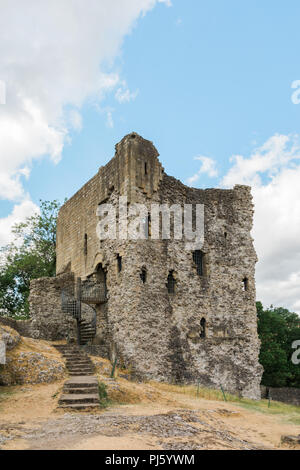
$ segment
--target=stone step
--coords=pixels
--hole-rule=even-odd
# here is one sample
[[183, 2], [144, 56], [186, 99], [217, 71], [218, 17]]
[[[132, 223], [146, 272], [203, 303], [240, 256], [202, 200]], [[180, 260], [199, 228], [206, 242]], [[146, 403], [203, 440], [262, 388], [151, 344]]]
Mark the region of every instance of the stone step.
[[94, 376], [92, 377], [83, 375], [76, 378], [71, 378], [66, 381], [64, 385], [64, 386], [77, 388], [80, 387], [89, 387], [98, 386], [98, 381], [96, 377]]
[[80, 354], [83, 352], [78, 348], [76, 349], [68, 349], [62, 350], [60, 351], [64, 354]]
[[59, 400], [59, 404], [76, 404], [95, 403], [99, 403], [99, 395], [97, 394], [65, 394], [64, 396], [63, 394]]
[[59, 409], [63, 409], [73, 411], [91, 411], [99, 409], [99, 404], [66, 404], [62, 405], [59, 405]]
[[70, 370], [80, 369], [85, 370], [85, 369], [90, 370], [94, 370], [94, 366], [90, 365], [77, 364], [73, 363], [75, 364], [69, 365], [68, 364], [67, 369]]
[[68, 373], [70, 374], [79, 373], [82, 375], [89, 374], [93, 373], [93, 369], [73, 368], [75, 369], [68, 369]]
[[62, 351], [79, 351], [79, 350], [78, 346], [73, 346], [63, 345], [59, 346], [61, 345], [57, 345], [55, 346], [54, 346], [57, 350]]
[[87, 368], [85, 367], [90, 368], [94, 368], [94, 365], [90, 363], [80, 363], [75, 361], [73, 362], [68, 364], [67, 367], [67, 368], [71, 367], [70, 368], [78, 367]]
[[91, 387], [81, 387], [77, 388], [73, 387], [64, 387], [63, 390], [63, 394], [86, 394], [84, 395], [93, 394], [97, 394], [98, 392], [98, 386], [93, 386]]
[[79, 354], [79, 355], [83, 353], [84, 353], [80, 348], [78, 345], [78, 349], [68, 350], [64, 351], [65, 354]]
[[83, 370], [91, 371], [95, 368], [89, 365], [77, 365], [75, 364], [71, 366], [67, 366], [67, 370], [70, 371], [74, 371]]
[[80, 371], [76, 372], [71, 372], [70, 370], [69, 375], [72, 376], [76, 376], [89, 375], [93, 375], [93, 372]]
[[59, 351], [64, 357], [67, 356], [81, 355], [82, 353], [79, 351], [73, 351], [67, 350], [69, 351]]
[[92, 361], [86, 358], [68, 358], [67, 360], [66, 358], [66, 363], [70, 364], [79, 363], [85, 363], [92, 364]]
[[85, 354], [67, 354], [63, 355], [63, 356], [65, 360], [66, 358], [66, 362], [69, 359], [88, 359], [90, 360], [88, 356]]
[[87, 368], [92, 369], [95, 367], [91, 364], [86, 364], [78, 363], [74, 362], [74, 363], [67, 364], [66, 366], [68, 369], [77, 368]]
[[76, 358], [66, 358], [66, 363], [81, 362], [88, 363], [92, 363], [92, 361], [87, 357], [80, 357]]
[[67, 353], [63, 354], [63, 357], [81, 357], [79, 358], [86, 357], [84, 358], [88, 357], [86, 353], [85, 355], [85, 352], [82, 352], [78, 351], [78, 352], [71, 353]]

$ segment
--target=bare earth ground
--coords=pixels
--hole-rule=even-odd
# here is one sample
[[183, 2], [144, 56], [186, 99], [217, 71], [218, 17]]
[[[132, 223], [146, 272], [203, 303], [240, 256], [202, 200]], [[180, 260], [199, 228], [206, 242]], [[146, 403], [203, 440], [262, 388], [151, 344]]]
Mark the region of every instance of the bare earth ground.
[[0, 387], [0, 448], [14, 450], [18, 449], [83, 450], [98, 449], [109, 450], [132, 450], [147, 449], [151, 450], [242, 449], [287, 449], [279, 443], [282, 435], [296, 435], [300, 434], [299, 415], [295, 418], [295, 422], [288, 421], [286, 414], [271, 414], [251, 409], [246, 409], [235, 403], [201, 398], [185, 393], [177, 387], [153, 383], [139, 384], [120, 378], [115, 381], [101, 375], [100, 379], [107, 384], [110, 398], [118, 402], [104, 409], [91, 413], [65, 413], [56, 409], [63, 381], [50, 384], [31, 385], [8, 387]]

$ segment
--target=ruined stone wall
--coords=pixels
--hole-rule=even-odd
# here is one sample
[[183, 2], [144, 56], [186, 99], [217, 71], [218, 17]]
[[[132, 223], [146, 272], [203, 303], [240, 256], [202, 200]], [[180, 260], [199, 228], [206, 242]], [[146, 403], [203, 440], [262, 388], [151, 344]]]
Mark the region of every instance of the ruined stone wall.
[[300, 390], [299, 388], [295, 388], [287, 387], [277, 388], [261, 386], [261, 392], [262, 398], [266, 399], [270, 396], [272, 400], [281, 402], [297, 406], [300, 406]]
[[[114, 158], [106, 165], [100, 168], [97, 174], [87, 183], [71, 198], [64, 204], [59, 213], [57, 228], [57, 274], [72, 272], [76, 275], [83, 278], [94, 271], [98, 263], [97, 255], [100, 248], [99, 240], [96, 235], [96, 228], [98, 220], [96, 213], [99, 204], [106, 202], [112, 193], [126, 196], [131, 203], [136, 200], [138, 189], [149, 198], [156, 191], [161, 180], [163, 169], [157, 158], [158, 154], [152, 143], [141, 138], [133, 132], [116, 145], [116, 152]], [[145, 165], [147, 165], [147, 174], [145, 174]]]
[[61, 306], [61, 294], [62, 288], [66, 288], [71, 292], [74, 288], [74, 276], [71, 274], [65, 274], [60, 276], [52, 278], [43, 278], [32, 280], [30, 286], [30, 297], [29, 297], [31, 321], [30, 336], [36, 339], [43, 339], [52, 341], [57, 340], [66, 339], [70, 341], [76, 339], [76, 320], [70, 315], [62, 311]]
[[[199, 380], [201, 384], [216, 387], [222, 386], [226, 389], [253, 398], [258, 398], [262, 367], [258, 364], [259, 344], [257, 333], [257, 325], [255, 299], [255, 264], [257, 260], [250, 232], [252, 225], [253, 209], [250, 187], [237, 186], [232, 190], [201, 190], [187, 188], [173, 178], [165, 177], [161, 189], [161, 200], [175, 203], [184, 200], [188, 203], [204, 203], [205, 216], [204, 257], [205, 271], [203, 276], [198, 276], [191, 253], [186, 251], [181, 241], [171, 241], [168, 245], [168, 269], [174, 269], [177, 280], [176, 294], [170, 297], [173, 331], [170, 338], [173, 345], [177, 344], [177, 354], [173, 353], [174, 370], [181, 371], [186, 379]], [[206, 319], [206, 339], [199, 338], [201, 317]], [[248, 278], [248, 291], [243, 291], [243, 281]]]
[[16, 320], [12, 318], [6, 317], [1, 317], [0, 315], [0, 324], [7, 326], [14, 329], [15, 330], [22, 336], [27, 337], [31, 337], [31, 320]]
[[[104, 241], [101, 253], [101, 261], [106, 268], [108, 293], [106, 338], [111, 355], [115, 353], [136, 371], [136, 376], [179, 382], [200, 382], [203, 386], [218, 387], [253, 398], [260, 398], [259, 387], [262, 369], [258, 363], [259, 343], [257, 335], [254, 272], [256, 257], [250, 232], [253, 212], [250, 188], [238, 185], [232, 190], [199, 190], [187, 188], [178, 181], [165, 175], [158, 191], [149, 202], [141, 192], [139, 201], [147, 204], [150, 211], [150, 202], [179, 203], [203, 203], [205, 208], [205, 240], [203, 250], [205, 254], [205, 276], [198, 276], [191, 252], [186, 250], [185, 240], [137, 241], [123, 242], [119, 240]], [[168, 274], [172, 269], [176, 278], [176, 294], [168, 294], [166, 286]], [[200, 318], [206, 318], [206, 338], [200, 338]], [[122, 255], [122, 272], [118, 272], [116, 254]], [[143, 284], [140, 276], [142, 268], [147, 269], [147, 282]], [[248, 280], [248, 291], [243, 291], [243, 280], [246, 276]], [[109, 198], [110, 203], [117, 204], [116, 194]]]
[[[157, 158], [157, 152], [151, 143], [134, 134], [126, 137], [117, 145], [115, 158], [64, 205], [60, 212], [57, 235], [58, 273], [70, 270], [82, 278], [90, 275], [100, 262], [107, 273], [108, 303], [98, 307], [97, 334], [94, 343], [101, 346], [101, 350], [113, 359], [116, 355], [140, 377], [177, 382], [199, 382], [204, 386], [217, 387], [252, 398], [259, 398], [262, 369], [258, 362], [259, 344], [257, 333], [255, 297], [255, 270], [256, 256], [250, 232], [252, 227], [253, 209], [250, 188], [245, 186], [236, 186], [231, 190], [201, 190], [186, 187], [179, 181], [164, 174]], [[186, 250], [185, 240], [107, 240], [100, 242], [96, 234], [97, 217], [96, 210], [99, 203], [108, 202], [116, 206], [120, 195], [127, 195], [129, 204], [139, 202], [146, 204], [149, 211], [151, 202], [185, 204], [205, 204], [205, 235], [203, 248], [205, 268], [203, 275], [198, 275], [191, 251]], [[176, 289], [174, 294], [169, 294], [166, 286], [168, 274], [172, 270], [176, 279]], [[206, 338], [200, 338], [202, 317], [206, 320]], [[143, 283], [140, 276], [142, 268], [147, 269], [147, 281]], [[118, 270], [117, 254], [122, 257], [122, 271]], [[247, 277], [247, 290], [243, 291], [243, 281]], [[87, 247], [83, 245], [87, 233]]]

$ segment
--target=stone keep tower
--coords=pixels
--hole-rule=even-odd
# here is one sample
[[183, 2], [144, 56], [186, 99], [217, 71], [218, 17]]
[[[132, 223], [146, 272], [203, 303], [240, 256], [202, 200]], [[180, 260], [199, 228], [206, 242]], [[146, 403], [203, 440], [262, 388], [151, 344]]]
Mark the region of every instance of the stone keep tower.
[[[221, 384], [226, 390], [252, 398], [259, 398], [262, 369], [258, 362], [259, 346], [255, 300], [255, 264], [257, 260], [250, 232], [252, 227], [253, 209], [250, 187], [237, 185], [231, 190], [190, 188], [165, 173], [158, 159], [158, 152], [152, 143], [133, 133], [124, 137], [116, 147], [115, 156], [60, 209], [57, 231], [57, 282], [74, 276], [98, 284], [105, 284], [105, 299], [95, 305], [97, 313], [97, 324], [93, 345], [102, 354], [111, 358], [116, 356], [139, 377], [174, 382], [199, 383], [204, 386], [219, 388]], [[127, 196], [128, 209], [134, 203], [143, 203], [151, 213], [151, 203], [168, 204], [204, 204], [204, 244], [201, 250], [187, 251], [185, 239], [134, 240], [110, 239], [99, 241], [96, 230], [99, 219], [96, 215], [98, 206], [109, 203], [117, 208], [120, 196]], [[32, 295], [32, 315], [42, 310], [36, 307], [41, 298]], [[147, 222], [151, 231], [150, 218]]]

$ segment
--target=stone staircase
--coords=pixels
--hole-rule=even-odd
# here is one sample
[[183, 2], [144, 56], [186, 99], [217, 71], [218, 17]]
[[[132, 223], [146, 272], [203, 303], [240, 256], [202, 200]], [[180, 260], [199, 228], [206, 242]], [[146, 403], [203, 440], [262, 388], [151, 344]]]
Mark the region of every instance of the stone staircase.
[[65, 382], [61, 396], [59, 400], [59, 408], [70, 410], [82, 410], [99, 409], [99, 402], [98, 381], [96, 376], [94, 376], [94, 366], [92, 362], [85, 352], [75, 345], [55, 345], [56, 349], [62, 354], [66, 361], [66, 368], [71, 378]]
[[86, 320], [82, 320], [79, 322], [80, 336], [80, 345], [85, 345], [91, 342], [95, 336], [96, 334], [96, 327], [93, 326], [92, 322], [84, 321]]

